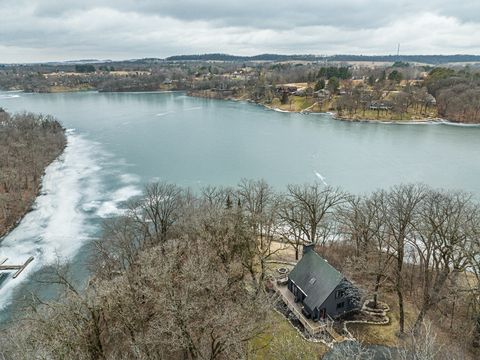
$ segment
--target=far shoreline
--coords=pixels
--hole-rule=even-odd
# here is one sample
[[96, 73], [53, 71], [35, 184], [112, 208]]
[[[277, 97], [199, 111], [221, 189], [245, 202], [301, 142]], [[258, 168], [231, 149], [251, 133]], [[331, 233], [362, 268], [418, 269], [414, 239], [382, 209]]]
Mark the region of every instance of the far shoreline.
[[333, 111], [323, 111], [321, 112], [300, 110], [302, 111], [290, 110], [285, 110], [259, 102], [257, 102], [251, 99], [246, 99], [231, 97], [227, 97], [225, 98], [204, 96], [187, 91], [183, 91], [189, 96], [195, 98], [202, 98], [212, 100], [230, 101], [237, 102], [242, 102], [263, 107], [267, 110], [285, 114], [318, 115], [329, 115], [333, 120], [346, 122], [357, 123], [382, 124], [383, 125], [447, 125], [463, 127], [480, 127], [480, 124], [459, 122], [449, 120], [442, 118], [427, 118], [411, 120], [370, 119], [344, 117]]

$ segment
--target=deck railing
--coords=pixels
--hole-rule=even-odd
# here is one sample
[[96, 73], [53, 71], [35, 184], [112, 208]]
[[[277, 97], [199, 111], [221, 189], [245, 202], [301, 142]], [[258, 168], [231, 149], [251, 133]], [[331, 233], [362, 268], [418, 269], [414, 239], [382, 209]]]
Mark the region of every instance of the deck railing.
[[315, 326], [309, 322], [314, 322], [306, 318], [304, 314], [300, 311], [294, 301], [293, 301], [286, 295], [280, 290], [278, 286], [276, 286], [277, 292], [281, 295], [284, 302], [287, 306], [290, 311], [296, 316], [305, 328], [309, 334], [314, 335], [325, 329], [328, 323], [321, 321], [315, 324]]

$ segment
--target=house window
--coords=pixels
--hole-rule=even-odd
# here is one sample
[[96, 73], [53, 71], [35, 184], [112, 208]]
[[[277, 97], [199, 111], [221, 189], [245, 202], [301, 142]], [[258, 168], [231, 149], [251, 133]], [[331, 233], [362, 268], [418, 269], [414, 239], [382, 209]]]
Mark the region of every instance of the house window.
[[344, 297], [345, 293], [346, 292], [342, 289], [343, 290], [337, 290], [336, 293], [336, 297], [337, 299], [342, 298]]
[[345, 303], [343, 302], [341, 302], [337, 304], [336, 308], [339, 309], [344, 308]]

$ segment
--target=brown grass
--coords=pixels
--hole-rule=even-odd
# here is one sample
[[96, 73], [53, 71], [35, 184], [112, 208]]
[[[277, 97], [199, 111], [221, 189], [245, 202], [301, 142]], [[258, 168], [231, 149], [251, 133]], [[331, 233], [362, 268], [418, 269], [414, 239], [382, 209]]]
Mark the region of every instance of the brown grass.
[[[273, 347], [278, 346], [278, 338], [282, 338], [287, 337], [291, 342], [293, 348], [302, 347], [307, 352], [313, 355], [312, 356], [320, 358], [329, 350], [327, 346], [322, 343], [318, 343], [310, 342], [301, 337], [297, 331], [288, 321], [285, 317], [274, 311], [271, 311], [271, 317], [272, 323], [263, 335], [252, 340], [249, 345], [250, 347], [250, 354], [249, 359], [268, 360], [276, 360], [277, 358], [273, 353]], [[284, 359], [289, 359], [296, 360], [295, 355], [289, 356], [288, 354], [284, 354]], [[275, 341], [277, 338], [277, 344]]]

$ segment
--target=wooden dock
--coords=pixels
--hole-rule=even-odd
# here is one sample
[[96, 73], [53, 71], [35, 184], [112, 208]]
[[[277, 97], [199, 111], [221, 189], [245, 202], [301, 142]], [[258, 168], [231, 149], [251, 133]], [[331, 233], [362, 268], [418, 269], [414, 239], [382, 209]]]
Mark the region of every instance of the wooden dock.
[[11, 271], [16, 270], [12, 277], [14, 278], [14, 279], [18, 277], [25, 268], [34, 260], [34, 256], [30, 256], [24, 263], [20, 265], [5, 265], [6, 261], [7, 263], [8, 258], [4, 259], [5, 260], [0, 261], [0, 272], [5, 271]]

